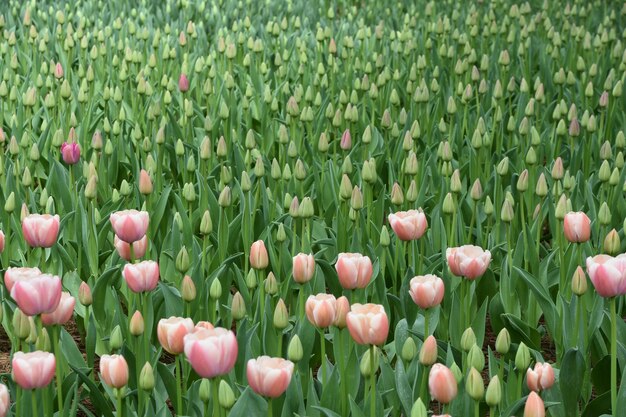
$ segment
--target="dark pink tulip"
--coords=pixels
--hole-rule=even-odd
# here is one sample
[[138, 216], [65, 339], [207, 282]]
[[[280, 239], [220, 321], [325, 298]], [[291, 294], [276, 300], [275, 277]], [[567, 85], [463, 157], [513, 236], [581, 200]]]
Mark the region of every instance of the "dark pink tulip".
[[61, 151], [62, 157], [64, 162], [69, 165], [73, 165], [77, 163], [80, 159], [81, 154], [81, 150], [79, 144], [75, 142], [64, 142], [61, 146]]
[[246, 370], [248, 382], [253, 391], [260, 395], [271, 398], [276, 398], [282, 395], [286, 390], [290, 383], [294, 368], [294, 364], [290, 361], [282, 358], [274, 358], [267, 356], [262, 356], [248, 361]]
[[187, 74], [182, 73], [179, 78], [179, 84], [178, 82], [179, 88], [180, 92], [184, 92], [188, 91], [189, 87], [189, 81], [186, 75]]
[[64, 75], [64, 71], [62, 66], [60, 62], [57, 62], [57, 63], [55, 67], [54, 74], [55, 78], [59, 79], [63, 77]]
[[12, 375], [14, 380], [22, 389], [29, 390], [46, 387], [52, 380], [55, 374], [56, 366], [56, 361], [55, 356], [51, 353], [40, 351], [36, 351], [30, 353], [16, 352], [13, 357], [12, 362]]
[[55, 244], [58, 236], [60, 224], [60, 218], [57, 214], [53, 216], [48, 214], [29, 214], [22, 220], [22, 229], [24, 237], [29, 246], [34, 247], [38, 247], [49, 248]]
[[155, 289], [159, 280], [159, 266], [157, 262], [153, 261], [144, 261], [134, 264], [126, 264], [122, 272], [125, 280], [129, 288], [135, 293], [148, 292]]
[[5, 246], [5, 236], [4, 232], [0, 230], [0, 252], [1, 254], [4, 250]]
[[59, 304], [61, 297], [61, 281], [58, 276], [42, 274], [31, 278], [19, 280], [13, 286], [11, 292], [11, 296], [16, 302], [19, 308], [28, 316], [35, 316], [42, 313], [51, 313], [55, 311]]

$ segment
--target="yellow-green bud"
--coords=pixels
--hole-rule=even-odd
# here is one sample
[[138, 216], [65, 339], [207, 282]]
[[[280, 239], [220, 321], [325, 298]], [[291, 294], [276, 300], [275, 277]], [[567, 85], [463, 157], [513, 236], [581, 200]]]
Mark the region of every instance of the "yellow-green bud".
[[517, 190], [521, 192], [525, 192], [528, 188], [528, 183], [529, 173], [527, 169], [525, 169], [519, 176], [517, 183]]
[[153, 369], [150, 363], [146, 362], [142, 369], [140, 373], [139, 382], [139, 388], [145, 391], [151, 391], [155, 386], [155, 379]]
[[452, 195], [452, 193], [447, 193], [447, 194], [444, 199], [442, 206], [442, 212], [446, 214], [450, 214], [454, 213], [456, 209], [456, 205]]
[[221, 380], [220, 382], [218, 394], [218, 400], [221, 407], [228, 410], [233, 406], [236, 400], [235, 395], [231, 387], [225, 380]]
[[303, 356], [303, 347], [300, 338], [296, 333], [293, 337], [289, 343], [287, 352], [287, 356], [289, 360], [295, 363], [299, 362]]
[[466, 391], [470, 397], [476, 401], [482, 400], [485, 390], [482, 377], [479, 372], [476, 368], [472, 367], [467, 378], [466, 383]]
[[243, 298], [239, 292], [236, 292], [232, 299], [231, 306], [231, 312], [233, 320], [241, 320], [246, 314], [246, 307]]
[[309, 218], [313, 217], [314, 213], [314, 208], [313, 203], [310, 197], [304, 197], [301, 203], [300, 202], [299, 213], [299, 217], [306, 219]]
[[417, 354], [417, 347], [412, 337], [408, 337], [403, 344], [401, 354], [402, 358], [405, 362], [409, 362], [413, 360]]
[[44, 328], [42, 328], [40, 333], [38, 334], [36, 344], [36, 348], [37, 350], [46, 351], [50, 351], [51, 349], [51, 343], [49, 335], [47, 330], [44, 326]]
[[478, 345], [474, 344], [470, 349], [468, 353], [467, 359], [469, 364], [481, 372], [484, 368], [485, 364], [485, 359], [484, 355], [482, 351]]
[[506, 328], [503, 328], [498, 334], [496, 341], [495, 347], [497, 352], [502, 355], [507, 354], [510, 348], [511, 342], [510, 334]]
[[182, 246], [182, 247], [178, 253], [176, 259], [175, 265], [178, 272], [183, 273], [187, 272], [189, 268], [190, 258], [189, 260], [189, 255], [187, 251], [185, 246]]
[[190, 302], [196, 299], [196, 287], [193, 281], [189, 275], [185, 275], [182, 281], [181, 290], [182, 299], [187, 302]]
[[611, 212], [607, 203], [603, 202], [600, 207], [600, 208], [598, 212], [598, 219], [600, 223], [600, 224], [605, 226], [611, 223]]
[[582, 268], [583, 267], [578, 266], [573, 275], [572, 280], [571, 286], [572, 292], [578, 296], [584, 295], [587, 291], [588, 286], [587, 281], [586, 275]]
[[498, 174], [498, 175], [503, 176], [507, 175], [509, 167], [509, 158], [505, 157], [498, 165], [496, 170]]
[[428, 413], [426, 407], [420, 398], [418, 398], [413, 405], [411, 409], [411, 412], [410, 417], [428, 417]]
[[462, 371], [456, 363], [457, 362], [453, 362], [451, 366], [450, 365], [450, 369], [454, 376], [457, 383], [457, 384], [461, 382], [463, 378], [463, 373]]
[[[221, 297], [222, 293], [222, 286], [220, 281], [217, 277], [215, 278], [214, 278], [210, 286], [209, 291], [209, 295], [212, 301], [218, 300]], [[234, 304], [234, 300], [233, 298], [233, 302]]]
[[225, 186], [223, 190], [221, 192], [218, 199], [218, 203], [222, 208], [229, 207], [231, 204], [231, 190], [229, 186]]
[[207, 209], [203, 215], [201, 220], [200, 227], [200, 233], [205, 236], [211, 233], [212, 231], [212, 222], [211, 218], [210, 213]]
[[604, 249], [606, 253], [613, 256], [620, 253], [621, 242], [619, 235], [615, 229], [612, 229], [605, 238], [604, 243]]
[[485, 398], [486, 403], [490, 407], [495, 407], [499, 405], [501, 401], [502, 397], [502, 390], [500, 381], [498, 375], [494, 375], [491, 379], [487, 387]]
[[472, 347], [476, 344], [476, 337], [474, 332], [472, 328], [470, 327], [463, 332], [461, 339], [461, 345], [462, 349], [466, 352], [469, 352]]
[[29, 336], [30, 332], [30, 326], [29, 317], [24, 314], [19, 308], [16, 308], [13, 314], [12, 324], [14, 333], [19, 339], [24, 340]]
[[112, 330], [109, 342], [110, 348], [113, 351], [117, 350], [121, 348], [123, 344], [123, 338], [120, 326], [118, 325]]
[[207, 403], [210, 401], [211, 395], [211, 384], [210, 380], [206, 379], [202, 379], [202, 380], [199, 387], [199, 396], [201, 400], [203, 403]]
[[276, 329], [281, 330], [285, 329], [289, 323], [289, 316], [286, 305], [282, 299], [278, 300], [274, 313], [273, 320], [273, 324]]
[[354, 186], [351, 196], [351, 207], [354, 211], [359, 210], [363, 208], [363, 196], [361, 191], [359, 187], [358, 186]]
[[264, 284], [265, 292], [270, 295], [274, 295], [278, 293], [278, 283], [273, 272], [269, 271], [267, 278], [265, 279]]
[[515, 366], [518, 372], [524, 373], [530, 364], [531, 359], [529, 350], [527, 346], [522, 342], [520, 342], [515, 358]]
[[361, 373], [364, 378], [368, 378], [372, 373], [376, 373], [378, 369], [379, 365], [379, 352], [377, 347], [373, 347], [374, 351], [374, 360], [373, 365], [371, 359], [371, 353], [368, 349], [363, 355], [360, 362], [360, 369]]

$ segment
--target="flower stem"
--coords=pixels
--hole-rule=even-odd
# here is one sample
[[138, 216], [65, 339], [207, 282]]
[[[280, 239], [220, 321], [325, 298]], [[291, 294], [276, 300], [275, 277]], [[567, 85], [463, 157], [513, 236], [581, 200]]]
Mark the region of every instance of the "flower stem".
[[38, 411], [38, 407], [36, 395], [36, 391], [34, 388], [31, 392], [32, 410], [33, 416], [37, 416], [39, 415]]
[[323, 327], [319, 330], [320, 334], [320, 338], [321, 356], [321, 362], [320, 366], [321, 368], [322, 376], [321, 380], [322, 386], [325, 384], [326, 380], [326, 368], [325, 364], [326, 352], [324, 332], [324, 331]]
[[370, 376], [371, 384], [370, 382], [371, 388], [370, 386], [371, 392], [371, 417], [376, 417], [376, 386], [375, 382], [376, 374], [376, 370], [374, 369], [376, 349], [374, 345], [370, 345]]
[[176, 404], [176, 408], [177, 414], [182, 414], [182, 382], [181, 361], [182, 363], [181, 355], [177, 355], [175, 359], [176, 373], [176, 389], [177, 387], [176, 393], [177, 397], [176, 399], [177, 403]]
[[123, 417], [124, 413], [123, 400], [123, 393], [122, 388], [117, 390], [117, 417]]
[[617, 346], [616, 342], [617, 338], [616, 325], [617, 320], [616, 313], [616, 298], [614, 297], [610, 299], [611, 328], [611, 400], [611, 410], [614, 415], [617, 411], [617, 356]]
[[479, 401], [474, 401], [475, 415], [475, 417], [480, 417], [480, 405]]
[[55, 372], [56, 376], [57, 394], [57, 399], [58, 409], [61, 413], [63, 409], [62, 380], [61, 369], [59, 345], [59, 334], [60, 330], [57, 325], [53, 327], [55, 327], [52, 332], [53, 333], [53, 337], [54, 351], [57, 362], [57, 364]]
[[425, 309], [424, 312], [424, 339], [425, 339], [430, 335], [429, 332], [429, 309]]
[[221, 416], [221, 412], [219, 402], [219, 377], [217, 377], [212, 380], [211, 386], [212, 384], [213, 408], [213, 416], [215, 417], [219, 417]]

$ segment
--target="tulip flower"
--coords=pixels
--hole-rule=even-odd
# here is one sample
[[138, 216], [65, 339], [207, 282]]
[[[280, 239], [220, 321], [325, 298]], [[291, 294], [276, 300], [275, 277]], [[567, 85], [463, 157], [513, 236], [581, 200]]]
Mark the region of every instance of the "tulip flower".
[[[119, 256], [123, 259], [130, 262], [141, 258], [145, 255], [148, 245], [148, 240], [146, 236], [132, 243], [128, 243], [122, 240], [115, 234], [114, 241], [114, 245], [117, 251]], [[131, 244], [132, 246], [132, 254], [134, 259], [131, 259]]]
[[79, 144], [75, 142], [64, 142], [61, 146], [61, 152], [62, 158], [65, 163], [69, 165], [73, 165], [77, 163], [80, 159], [81, 154], [81, 150]]
[[414, 210], [410, 210], [408, 211], [402, 211], [394, 213], [388, 215], [388, 220], [391, 227], [400, 240], [407, 241], [416, 240], [422, 237], [428, 227], [428, 223], [426, 217], [422, 211]]
[[429, 373], [429, 378], [428, 382], [430, 395], [435, 400], [441, 403], [446, 404], [450, 403], [457, 395], [457, 382], [451, 370], [444, 365], [440, 364], [434, 364]]
[[60, 277], [46, 274], [40, 275], [18, 281], [13, 285], [11, 292], [11, 296], [16, 302], [18, 306], [26, 315], [33, 316], [43, 313], [50, 313], [54, 312], [60, 303], [61, 295], [61, 282]]
[[367, 256], [362, 255], [358, 253], [339, 253], [335, 267], [341, 286], [345, 289], [353, 290], [357, 288], [361, 289], [367, 287], [372, 277], [373, 269], [371, 259]]
[[250, 266], [255, 269], [260, 270], [267, 268], [269, 262], [267, 250], [263, 241], [259, 240], [252, 244], [250, 251]]
[[188, 91], [189, 87], [189, 81], [186, 75], [187, 74], [181, 73], [178, 84], [179, 88], [180, 91], [183, 92], [183, 93]]
[[417, 276], [411, 279], [409, 293], [416, 305], [423, 309], [427, 309], [438, 306], [441, 302], [443, 298], [445, 290], [443, 280], [435, 275], [429, 274], [422, 276]]
[[171, 317], [167, 319], [162, 319], [158, 322], [157, 331], [158, 339], [163, 349], [172, 354], [177, 355], [184, 352], [184, 337], [188, 334], [194, 331], [194, 322], [189, 318]]
[[39, 268], [35, 267], [32, 268], [28, 267], [9, 267], [5, 272], [4, 276], [4, 280], [6, 288], [10, 292], [17, 281], [23, 280], [27, 280], [34, 277], [41, 275], [42, 273]]
[[539, 395], [533, 391], [529, 395], [527, 399], [525, 404], [523, 417], [545, 417], [545, 406], [543, 401]]
[[438, 353], [436, 340], [434, 336], [431, 335], [427, 337], [422, 346], [419, 353], [419, 363], [425, 366], [429, 366], [434, 365], [437, 360]]
[[0, 252], [1, 254], [4, 250], [5, 246], [5, 236], [4, 232], [0, 230]]
[[68, 322], [71, 318], [73, 314], [75, 305], [75, 298], [67, 292], [62, 292], [61, 296], [60, 301], [57, 307], [53, 312], [49, 313], [43, 313], [41, 317], [43, 324], [47, 326], [54, 325], [62, 325]]
[[626, 254], [622, 254], [615, 257], [601, 254], [593, 257], [588, 257], [586, 260], [587, 271], [597, 293], [601, 296], [607, 298], [615, 297], [621, 295], [626, 294]]
[[346, 320], [347, 315], [350, 310], [350, 305], [349, 300], [344, 296], [340, 296], [336, 301], [336, 311], [335, 320], [333, 325], [343, 330], [347, 325]]
[[589, 217], [583, 212], [570, 212], [565, 215], [563, 222], [563, 229], [565, 237], [569, 242], [576, 243], [581, 243], [589, 240], [591, 232], [591, 223]]
[[51, 353], [40, 351], [35, 351], [29, 353], [17, 352], [13, 355], [12, 364], [12, 375], [14, 380], [22, 389], [29, 390], [45, 387], [49, 385], [55, 375], [56, 363], [55, 356]]
[[389, 324], [387, 315], [382, 305], [374, 304], [353, 304], [350, 311], [346, 317], [346, 321], [350, 334], [355, 342], [362, 345], [382, 345], [386, 341], [389, 330]]
[[294, 365], [291, 361], [280, 358], [273, 358], [266, 356], [261, 356], [255, 359], [250, 359], [247, 363], [246, 371], [248, 382], [253, 391], [260, 395], [271, 398], [276, 398], [282, 395], [288, 387], [294, 370]]
[[303, 284], [309, 281], [313, 278], [315, 271], [315, 260], [312, 254], [306, 255], [308, 254], [300, 253], [293, 257], [293, 270], [292, 272], [294, 280], [295, 281], [300, 284]]
[[554, 383], [555, 378], [554, 371], [551, 365], [547, 363], [535, 363], [534, 369], [528, 368], [527, 371], [526, 376], [528, 388], [533, 391], [538, 392], [545, 390], [550, 388]]
[[192, 367], [202, 378], [212, 378], [229, 373], [233, 367], [237, 358], [238, 348], [237, 339], [232, 331], [220, 327], [212, 329], [197, 329], [193, 332], [188, 334], [184, 337], [184, 352]]
[[139, 190], [142, 195], [148, 195], [152, 193], [153, 189], [153, 185], [152, 180], [150, 176], [146, 170], [142, 169], [140, 172], [139, 178], [139, 182], [138, 186]]
[[125, 359], [122, 355], [103, 355], [100, 359], [100, 370], [102, 379], [109, 387], [119, 389], [124, 387], [127, 385], [129, 376], [129, 370], [128, 365]]
[[155, 289], [159, 280], [159, 266], [157, 262], [153, 261], [143, 261], [136, 264], [125, 264], [122, 274], [129, 288], [136, 293], [148, 292]]
[[143, 238], [146, 234], [149, 223], [149, 215], [146, 211], [128, 210], [111, 213], [110, 219], [114, 233], [118, 236], [118, 238], [128, 243], [133, 243]]
[[8, 389], [6, 385], [2, 384], [0, 384], [0, 417], [5, 417], [8, 413], [10, 409], [10, 397]]
[[315, 327], [322, 328], [326, 328], [333, 324], [336, 318], [336, 299], [333, 295], [322, 293], [314, 296], [313, 295], [309, 296], [306, 302], [305, 309], [307, 318]]
[[22, 229], [24, 237], [29, 246], [36, 247], [48, 248], [54, 245], [57, 240], [60, 224], [60, 218], [57, 214], [53, 216], [48, 214], [32, 214], [25, 216], [22, 222]]
[[475, 279], [483, 275], [488, 267], [491, 260], [491, 254], [489, 250], [484, 250], [477, 246], [469, 245], [465, 245], [457, 248], [448, 248], [446, 251], [447, 262], [451, 272], [457, 276], [462, 276], [470, 280]]

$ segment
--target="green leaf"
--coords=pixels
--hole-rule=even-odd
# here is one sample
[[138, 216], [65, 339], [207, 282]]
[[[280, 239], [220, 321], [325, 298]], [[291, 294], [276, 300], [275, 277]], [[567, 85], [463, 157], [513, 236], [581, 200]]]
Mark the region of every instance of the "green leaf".
[[565, 354], [562, 361], [559, 377], [559, 383], [566, 415], [575, 415], [579, 412], [578, 403], [584, 379], [586, 369], [584, 357], [578, 349], [570, 349]]

